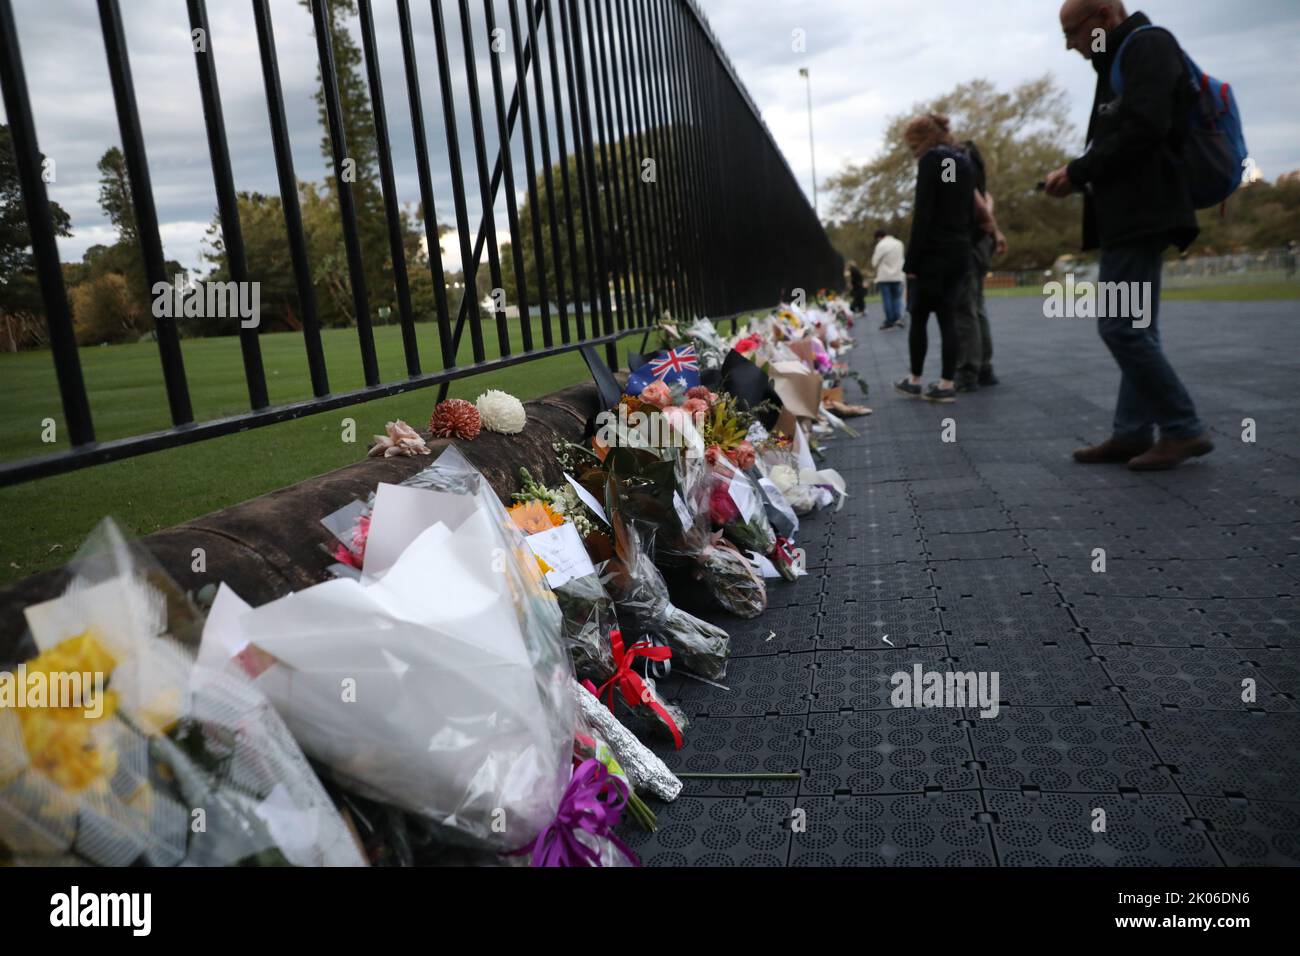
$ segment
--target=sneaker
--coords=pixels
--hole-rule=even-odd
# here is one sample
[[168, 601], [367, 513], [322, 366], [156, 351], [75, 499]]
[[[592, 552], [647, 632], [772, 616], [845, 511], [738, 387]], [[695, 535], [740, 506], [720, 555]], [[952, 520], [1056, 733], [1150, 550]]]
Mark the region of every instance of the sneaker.
[[882, 324], [879, 328], [879, 330], [884, 331], [891, 329], [893, 327], [889, 324]]
[[920, 385], [912, 383], [909, 378], [906, 378], [894, 383], [894, 387], [900, 392], [911, 397], [922, 397], [922, 389]]
[[952, 388], [942, 388], [936, 383], [930, 385], [922, 396], [925, 400], [938, 403], [953, 403], [955, 400], [955, 390]]
[[956, 382], [955, 391], [959, 393], [970, 393], [977, 392], [981, 386], [974, 379], [963, 379]]
[[999, 385], [1000, 381], [996, 376], [991, 369], [980, 372], [978, 384], [983, 387], [989, 387]]

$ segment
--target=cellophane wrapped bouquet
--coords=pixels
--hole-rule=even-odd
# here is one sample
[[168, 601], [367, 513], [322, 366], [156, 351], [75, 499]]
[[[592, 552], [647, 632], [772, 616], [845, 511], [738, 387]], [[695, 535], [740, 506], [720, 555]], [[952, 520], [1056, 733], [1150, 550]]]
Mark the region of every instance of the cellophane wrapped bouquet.
[[0, 693], [21, 681], [27, 699], [0, 708], [0, 861], [39, 865], [363, 865], [360, 851], [301, 750], [261, 690], [245, 675], [193, 655], [203, 617], [142, 546], [127, 542], [111, 519], [105, 519], [69, 566], [71, 581], [62, 597], [25, 609], [34, 655], [0, 676]]
[[551, 825], [569, 782], [575, 712], [570, 687], [572, 673], [559, 609], [536, 560], [487, 481], [455, 448], [448, 448], [434, 465], [400, 486], [380, 485], [376, 493], [361, 578], [331, 580], [251, 611], [227, 589], [219, 592], [203, 640], [238, 656], [309, 755], [348, 790], [431, 821], [449, 841], [491, 851], [515, 851]]

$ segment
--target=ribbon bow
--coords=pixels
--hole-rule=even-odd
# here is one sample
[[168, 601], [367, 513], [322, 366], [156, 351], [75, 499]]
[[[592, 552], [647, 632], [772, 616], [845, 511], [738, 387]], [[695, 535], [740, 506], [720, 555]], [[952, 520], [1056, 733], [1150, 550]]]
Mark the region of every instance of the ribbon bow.
[[531, 865], [537, 867], [600, 866], [600, 852], [579, 838], [579, 831], [586, 831], [598, 840], [608, 840], [635, 866], [641, 865], [627, 846], [613, 831], [620, 821], [629, 796], [627, 785], [595, 758], [585, 760], [575, 771], [561, 800], [555, 817], [539, 834], [532, 848]]
[[669, 647], [658, 647], [647, 641], [642, 641], [625, 648], [620, 629], [612, 629], [610, 634], [615, 670], [614, 675], [596, 691], [596, 696], [604, 701], [612, 712], [614, 692], [618, 690], [629, 707], [634, 708], [640, 704], [645, 703], [669, 729], [672, 734], [676, 749], [680, 749], [683, 744], [683, 737], [675, 722], [632, 667], [637, 658], [644, 658], [651, 661], [666, 661], [673, 655]]

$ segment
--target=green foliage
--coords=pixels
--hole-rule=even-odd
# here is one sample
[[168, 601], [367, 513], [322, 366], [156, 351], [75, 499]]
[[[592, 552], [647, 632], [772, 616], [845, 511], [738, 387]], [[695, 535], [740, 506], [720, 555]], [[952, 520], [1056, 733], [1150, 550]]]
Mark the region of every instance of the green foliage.
[[134, 341], [147, 334], [154, 327], [151, 312], [142, 306], [123, 275], [115, 272], [106, 272], [75, 285], [70, 292], [76, 338], [79, 345], [95, 345], [114, 342]]

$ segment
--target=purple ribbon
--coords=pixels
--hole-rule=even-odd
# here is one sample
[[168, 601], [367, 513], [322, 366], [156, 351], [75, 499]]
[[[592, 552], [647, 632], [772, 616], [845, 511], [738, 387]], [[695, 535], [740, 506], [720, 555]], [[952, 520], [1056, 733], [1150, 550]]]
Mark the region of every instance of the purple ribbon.
[[635, 867], [640, 865], [628, 846], [612, 832], [620, 821], [628, 799], [627, 785], [597, 759], [587, 759], [576, 769], [561, 800], [554, 820], [540, 832], [532, 848], [531, 865], [537, 867], [600, 866], [600, 852], [579, 839], [578, 830], [585, 831], [600, 840], [609, 840]]

